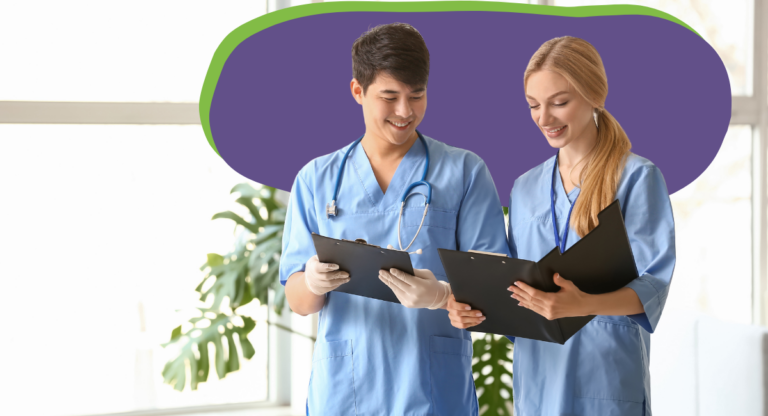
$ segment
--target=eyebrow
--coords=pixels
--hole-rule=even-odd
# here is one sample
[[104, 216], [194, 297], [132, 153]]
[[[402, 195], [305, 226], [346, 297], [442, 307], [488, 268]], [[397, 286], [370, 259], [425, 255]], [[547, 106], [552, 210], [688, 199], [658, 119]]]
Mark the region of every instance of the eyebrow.
[[[381, 90], [380, 93], [389, 94], [398, 94], [401, 92], [394, 90]], [[423, 92], [427, 89], [425, 87], [421, 87], [414, 90], [410, 91], [410, 93], [418, 93]]]
[[[548, 97], [547, 96], [547, 100], [551, 99], [557, 96], [568, 93], [568, 91], [560, 91]], [[526, 97], [532, 99], [532, 100], [536, 100], [535, 98], [531, 96], [526, 94]]]

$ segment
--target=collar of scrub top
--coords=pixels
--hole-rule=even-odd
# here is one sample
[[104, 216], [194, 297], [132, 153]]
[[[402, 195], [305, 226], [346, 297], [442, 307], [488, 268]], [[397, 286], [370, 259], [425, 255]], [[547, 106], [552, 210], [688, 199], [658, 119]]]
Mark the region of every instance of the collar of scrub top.
[[554, 162], [551, 187], [551, 212], [556, 246], [559, 248], [561, 255], [565, 250], [569, 229], [570, 217], [578, 195], [571, 204], [566, 221], [562, 241], [560, 241], [555, 211], [555, 185], [559, 154], [559, 150], [558, 149]]
[[[412, 245], [421, 229], [431, 200], [432, 192], [432, 187], [426, 180], [430, 160], [429, 151], [426, 141], [420, 132], [416, 130], [417, 135], [424, 147], [425, 151], [425, 166], [420, 180], [409, 185], [402, 194], [401, 201], [400, 214], [398, 220], [398, 242], [400, 246], [400, 250], [405, 251]], [[404, 206], [407, 199], [411, 194], [409, 194], [412, 189], [423, 184], [427, 189], [427, 195], [419, 193], [425, 197], [425, 208], [419, 228], [411, 242], [406, 248], [402, 248], [402, 244], [400, 238], [400, 227]], [[335, 204], [337, 197], [342, 174], [348, 157], [351, 151], [360, 143], [364, 136], [361, 136], [348, 148], [341, 162], [341, 165], [336, 178], [333, 197], [331, 203], [326, 205], [326, 218], [334, 217], [338, 215], [338, 211]]]

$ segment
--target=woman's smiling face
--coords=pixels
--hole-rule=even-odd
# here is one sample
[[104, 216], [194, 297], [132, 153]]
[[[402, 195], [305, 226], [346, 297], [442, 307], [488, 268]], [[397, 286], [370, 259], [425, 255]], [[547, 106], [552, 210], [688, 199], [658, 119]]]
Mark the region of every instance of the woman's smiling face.
[[596, 134], [596, 129], [593, 119], [593, 107], [569, 83], [562, 75], [546, 70], [541, 70], [529, 75], [526, 87], [526, 96], [531, 112], [532, 119], [540, 129], [552, 147], [560, 149], [575, 141]]

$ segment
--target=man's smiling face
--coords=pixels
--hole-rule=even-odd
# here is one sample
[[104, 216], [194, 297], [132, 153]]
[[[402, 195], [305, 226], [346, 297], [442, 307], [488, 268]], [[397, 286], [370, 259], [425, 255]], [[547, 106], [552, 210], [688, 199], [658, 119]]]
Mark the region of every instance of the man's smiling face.
[[409, 86], [397, 80], [385, 73], [379, 73], [372, 84], [368, 86], [367, 91], [363, 94], [361, 85], [353, 79], [351, 85], [352, 93], [358, 103], [362, 105], [367, 134], [395, 145], [402, 145], [416, 135], [416, 129], [424, 117], [427, 105], [426, 86]]

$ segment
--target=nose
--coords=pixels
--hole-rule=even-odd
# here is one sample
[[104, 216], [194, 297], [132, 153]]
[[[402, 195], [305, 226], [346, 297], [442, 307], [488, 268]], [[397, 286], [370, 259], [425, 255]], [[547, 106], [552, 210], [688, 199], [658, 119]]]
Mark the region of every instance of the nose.
[[407, 118], [412, 114], [412, 110], [411, 106], [407, 97], [405, 97], [398, 100], [395, 109], [395, 113], [398, 117]]
[[550, 107], [544, 106], [542, 104], [541, 108], [538, 121], [540, 126], [550, 126], [552, 122], [553, 123], [555, 119], [552, 114], [549, 108]]

